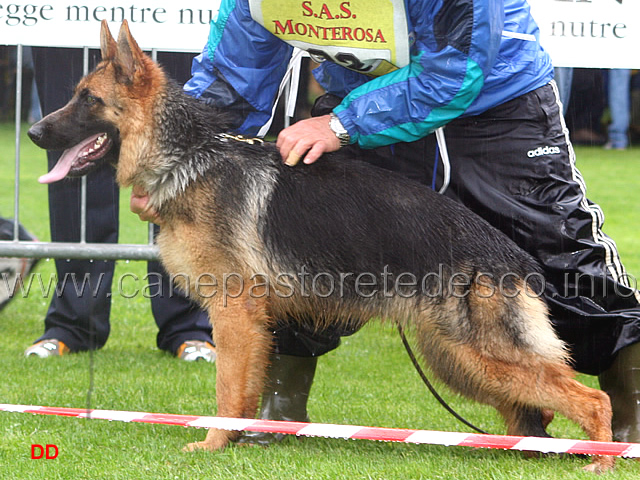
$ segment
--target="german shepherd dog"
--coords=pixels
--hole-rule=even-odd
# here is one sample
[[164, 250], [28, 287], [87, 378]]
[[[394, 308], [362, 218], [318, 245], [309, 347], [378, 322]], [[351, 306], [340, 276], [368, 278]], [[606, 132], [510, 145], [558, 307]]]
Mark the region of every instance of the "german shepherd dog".
[[[537, 293], [545, 286], [535, 261], [499, 231], [457, 203], [403, 177], [333, 153], [311, 165], [293, 168], [284, 165], [275, 145], [228, 134], [229, 124], [224, 113], [187, 95], [138, 46], [124, 22], [116, 42], [104, 21], [101, 32], [102, 62], [78, 84], [69, 104], [39, 121], [28, 133], [41, 148], [66, 150], [57, 165], [42, 181], [56, 181], [67, 175], [83, 175], [110, 157], [117, 158], [116, 177], [121, 187], [136, 186], [149, 193], [150, 203], [164, 221], [157, 241], [163, 263], [184, 289], [209, 312], [217, 351], [217, 415], [227, 417], [255, 417], [264, 382], [273, 338], [269, 328], [275, 318], [310, 323], [319, 330], [331, 325], [359, 326], [374, 318], [390, 320], [413, 332], [423, 358], [435, 375], [459, 393], [495, 407], [504, 418], [510, 435], [547, 436], [544, 428], [556, 410], [580, 425], [592, 441], [611, 441], [611, 407], [607, 394], [576, 382], [567, 350], [550, 325], [545, 303]], [[204, 441], [191, 444], [186, 449], [221, 450], [240, 433], [211, 429]], [[587, 470], [600, 472], [614, 467], [613, 457], [594, 457]]]

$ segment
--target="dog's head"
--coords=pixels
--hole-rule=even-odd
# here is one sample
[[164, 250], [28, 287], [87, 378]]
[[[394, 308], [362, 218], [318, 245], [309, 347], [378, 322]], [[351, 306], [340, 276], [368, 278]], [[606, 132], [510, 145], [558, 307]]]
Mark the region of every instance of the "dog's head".
[[101, 46], [102, 60], [95, 69], [79, 82], [72, 98], [64, 107], [48, 115], [31, 127], [27, 133], [34, 143], [43, 149], [64, 151], [57, 164], [50, 172], [39, 179], [40, 183], [52, 183], [68, 176], [80, 176], [88, 173], [106, 162], [118, 163], [121, 143], [126, 135], [145, 134], [141, 131], [142, 118], [153, 118], [148, 116], [153, 96], [165, 79], [160, 69], [143, 52], [132, 37], [126, 19], [121, 26], [117, 43], [113, 37], [105, 20], [101, 26]]

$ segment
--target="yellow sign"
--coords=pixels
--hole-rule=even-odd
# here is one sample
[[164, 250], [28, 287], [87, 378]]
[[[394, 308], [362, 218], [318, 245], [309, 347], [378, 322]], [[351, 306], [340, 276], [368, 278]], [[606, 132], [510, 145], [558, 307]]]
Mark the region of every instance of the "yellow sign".
[[347, 68], [373, 76], [379, 76], [409, 64], [409, 42], [405, 9], [403, 0], [342, 0], [326, 1], [304, 0], [249, 0], [252, 18], [263, 26], [271, 33], [284, 41], [309, 53], [313, 59], [320, 62], [330, 60]]

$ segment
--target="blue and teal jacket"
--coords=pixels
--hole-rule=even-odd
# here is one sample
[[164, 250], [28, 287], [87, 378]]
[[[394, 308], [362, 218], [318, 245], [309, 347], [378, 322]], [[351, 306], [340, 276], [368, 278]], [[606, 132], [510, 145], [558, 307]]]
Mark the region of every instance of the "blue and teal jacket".
[[321, 62], [313, 74], [322, 87], [345, 100], [334, 110], [354, 141], [365, 148], [417, 140], [458, 117], [476, 115], [548, 83], [554, 77], [550, 58], [539, 44], [539, 32], [525, 0], [309, 0], [222, 0], [217, 17], [212, 23], [208, 41], [201, 55], [194, 59], [191, 78], [185, 86], [185, 92], [236, 112], [240, 133], [254, 134], [268, 121], [294, 46], [308, 51], [313, 59]]

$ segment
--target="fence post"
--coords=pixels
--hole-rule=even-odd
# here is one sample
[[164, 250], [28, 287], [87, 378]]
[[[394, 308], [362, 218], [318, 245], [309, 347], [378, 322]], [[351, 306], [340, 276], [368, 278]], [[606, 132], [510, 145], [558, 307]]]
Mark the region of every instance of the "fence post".
[[19, 199], [20, 145], [22, 106], [23, 48], [20, 43], [17, 47], [16, 64], [16, 88], [15, 111], [15, 164], [14, 187], [14, 218], [13, 241], [19, 241]]

